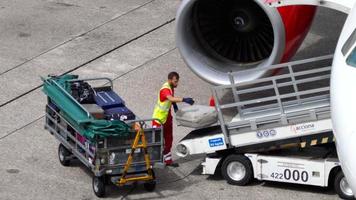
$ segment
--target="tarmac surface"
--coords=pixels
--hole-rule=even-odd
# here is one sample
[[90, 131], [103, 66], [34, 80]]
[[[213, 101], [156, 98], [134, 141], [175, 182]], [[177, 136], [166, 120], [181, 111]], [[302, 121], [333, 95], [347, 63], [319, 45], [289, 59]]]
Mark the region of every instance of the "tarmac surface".
[[[57, 154], [58, 142], [44, 128], [44, 107], [47, 100], [41, 90], [41, 75], [71, 73], [84, 77], [100, 77], [105, 76], [114, 79], [114, 88], [126, 101], [129, 108], [143, 119], [151, 116], [157, 92], [169, 71], [176, 70], [182, 75], [180, 85], [176, 92], [176, 96], [193, 96], [198, 104], [207, 104], [210, 94], [210, 85], [195, 76], [183, 62], [175, 45], [175, 14], [180, 2], [179, 0], [104, 0], [100, 1], [90, 0], [1, 0], [0, 5], [0, 162], [0, 200], [31, 199], [37, 200], [58, 199], [92, 200], [96, 198], [92, 190], [92, 175], [83, 165], [75, 160], [70, 167], [62, 167], [58, 161]], [[334, 192], [326, 188], [255, 181], [250, 185], [242, 187], [228, 185], [219, 175], [211, 176], [201, 175], [200, 167], [203, 157], [191, 157], [182, 160], [174, 156], [181, 167], [157, 170], [158, 185], [156, 191], [148, 194], [139, 184], [120, 188], [109, 186], [107, 199], [323, 199], [338, 199]], [[310, 33], [294, 59], [308, 58], [333, 53], [341, 29], [345, 18], [344, 14], [325, 9], [319, 9]], [[174, 144], [187, 134], [191, 129], [174, 126]]]

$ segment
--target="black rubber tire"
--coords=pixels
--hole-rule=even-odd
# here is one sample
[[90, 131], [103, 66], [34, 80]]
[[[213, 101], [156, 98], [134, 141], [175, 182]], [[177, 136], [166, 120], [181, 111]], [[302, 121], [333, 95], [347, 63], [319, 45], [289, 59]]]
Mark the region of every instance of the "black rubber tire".
[[156, 186], [156, 181], [154, 180], [150, 180], [152, 181], [148, 181], [144, 183], [144, 186], [145, 190], [149, 192], [153, 192], [155, 190]]
[[71, 154], [71, 152], [62, 144], [60, 144], [58, 148], [58, 156], [60, 163], [64, 166], [68, 166], [70, 165], [70, 161], [69, 157]]
[[[250, 161], [246, 156], [242, 155], [239, 155], [234, 154], [227, 156], [224, 160], [222, 164], [221, 171], [221, 173], [223, 177], [229, 184], [233, 185], [244, 186], [251, 182], [253, 178], [253, 170], [252, 165]], [[234, 163], [232, 162], [237, 162], [241, 164], [245, 169], [245, 175], [239, 180], [234, 180], [228, 173], [228, 167], [230, 163]]]
[[341, 199], [353, 200], [356, 198], [353, 195], [347, 194], [343, 192], [341, 188], [340, 183], [344, 177], [344, 175], [342, 171], [340, 170], [336, 175], [334, 179], [334, 189], [337, 194], [338, 194]]
[[151, 192], [153, 192], [154, 191], [156, 187], [156, 183], [154, 170], [150, 169], [152, 170], [153, 180], [148, 181], [143, 184], [146, 191]]
[[94, 176], [93, 179], [92, 183], [93, 191], [96, 196], [100, 198], [105, 196], [106, 191], [105, 180], [105, 176], [97, 177], [99, 176]]

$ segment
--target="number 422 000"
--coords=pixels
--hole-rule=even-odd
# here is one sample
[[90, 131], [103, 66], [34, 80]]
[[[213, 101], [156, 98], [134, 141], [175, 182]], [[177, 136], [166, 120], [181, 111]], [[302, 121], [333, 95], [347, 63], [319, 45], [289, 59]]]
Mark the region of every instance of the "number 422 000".
[[307, 171], [303, 171], [295, 170], [285, 169], [283, 173], [278, 173], [274, 172], [270, 175], [271, 177], [272, 178], [278, 180], [285, 180], [289, 181], [290, 180], [295, 181], [297, 182], [301, 180], [301, 181], [306, 182], [309, 180], [309, 175]]

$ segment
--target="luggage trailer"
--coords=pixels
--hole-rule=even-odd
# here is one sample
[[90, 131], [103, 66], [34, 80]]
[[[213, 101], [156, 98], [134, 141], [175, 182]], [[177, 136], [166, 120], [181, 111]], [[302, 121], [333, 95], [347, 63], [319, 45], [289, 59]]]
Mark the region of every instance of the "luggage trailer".
[[[64, 166], [69, 166], [72, 160], [77, 159], [92, 171], [93, 175], [93, 179], [92, 184], [95, 195], [99, 197], [105, 196], [105, 188], [111, 181], [114, 185], [121, 186], [131, 182], [144, 182], [144, 188], [148, 191], [153, 191], [156, 185], [154, 168], [163, 168], [163, 128], [153, 128], [149, 126], [153, 119], [142, 119], [125, 121], [130, 127], [135, 124], [140, 126], [140, 130], [131, 129], [129, 135], [124, 137], [109, 136], [105, 138], [94, 137], [94, 140], [84, 140], [82, 134], [64, 117], [65, 113], [60, 110], [52, 107], [52, 100], [48, 97], [48, 101], [46, 107], [45, 128], [59, 141], [58, 156], [60, 163]], [[57, 85], [59, 90], [68, 97], [78, 106], [85, 110], [86, 109], [68, 93], [61, 86]], [[75, 81], [109, 80], [110, 86], [113, 89], [112, 81], [107, 78], [97, 78], [93, 79], [79, 79]], [[86, 111], [89, 117], [90, 112]]]
[[[331, 70], [332, 55], [274, 65], [267, 68], [254, 69], [230, 73], [230, 85], [218, 86], [212, 88], [218, 119], [217, 125], [194, 130], [180, 141], [176, 149], [178, 156], [182, 157], [198, 154], [207, 154], [206, 160], [203, 164], [203, 174], [214, 174], [219, 167], [223, 176], [230, 184], [239, 185], [246, 185], [254, 178], [261, 180], [296, 183], [323, 186], [329, 186], [329, 180], [334, 180], [336, 192], [343, 198], [353, 198], [353, 194], [342, 173], [337, 157], [328, 157], [317, 155], [306, 157], [303, 150], [282, 156], [277, 154], [266, 155], [262, 152], [271, 152], [277, 149], [286, 149], [294, 147], [301, 149], [306, 149], [319, 145], [328, 145], [333, 144], [335, 140], [332, 131], [332, 125], [330, 113], [330, 89], [329, 85]], [[278, 71], [278, 75], [260, 78], [252, 81], [236, 83], [233, 77], [238, 77], [239, 74], [249, 73], [258, 71], [266, 75]]]

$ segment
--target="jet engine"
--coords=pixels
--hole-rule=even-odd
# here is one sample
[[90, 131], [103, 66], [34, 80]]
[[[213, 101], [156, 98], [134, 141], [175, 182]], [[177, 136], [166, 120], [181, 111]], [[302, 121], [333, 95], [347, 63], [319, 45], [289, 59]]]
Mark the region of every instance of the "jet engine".
[[[316, 6], [289, 6], [278, 8], [273, 8], [268, 6], [261, 0], [183, 0], [177, 14], [176, 40], [178, 48], [183, 58], [192, 71], [204, 80], [216, 85], [225, 85], [230, 83], [228, 73], [248, 69], [259, 68], [288, 61], [294, 55], [305, 38], [311, 26], [316, 10]], [[234, 77], [235, 81], [240, 82], [252, 80], [273, 72], [259, 71], [246, 73], [243, 77]]]

